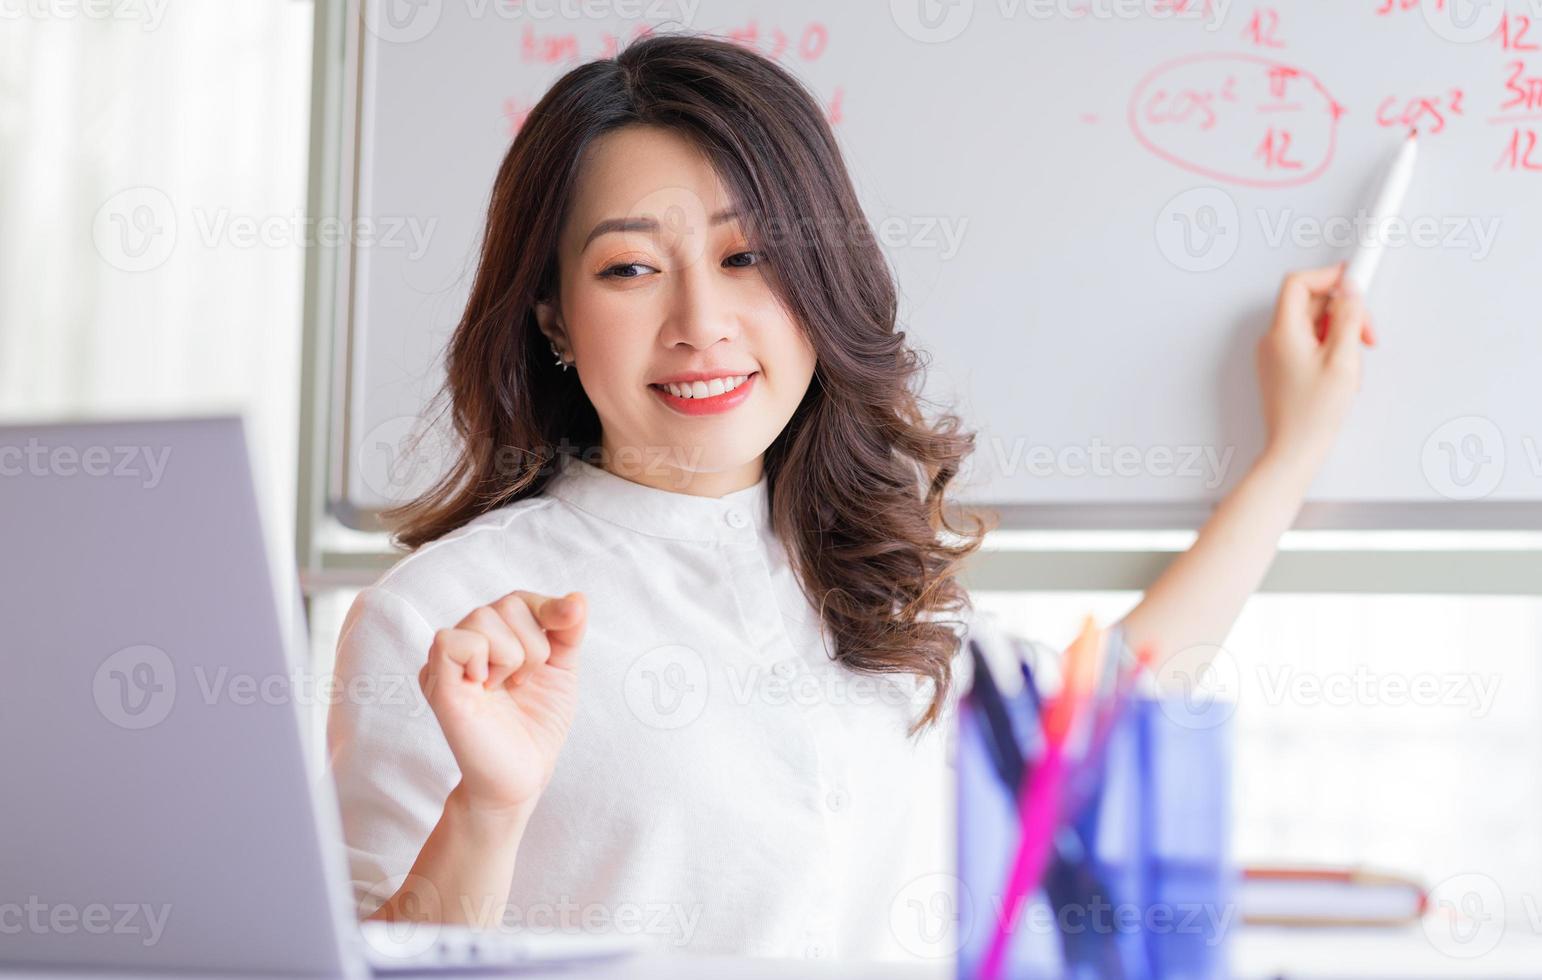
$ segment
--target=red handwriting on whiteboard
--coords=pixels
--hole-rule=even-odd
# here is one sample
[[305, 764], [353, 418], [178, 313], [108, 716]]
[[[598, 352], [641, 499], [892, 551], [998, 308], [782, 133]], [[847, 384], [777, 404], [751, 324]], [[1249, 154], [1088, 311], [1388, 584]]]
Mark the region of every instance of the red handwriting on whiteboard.
[[1292, 134], [1287, 130], [1276, 131], [1272, 126], [1267, 131], [1262, 141], [1255, 152], [1255, 157], [1264, 161], [1265, 167], [1269, 169], [1298, 170], [1302, 169], [1302, 161], [1291, 157]]
[[1151, 0], [1150, 7], [1155, 15], [1179, 15], [1202, 16], [1207, 17], [1215, 11], [1215, 0]]
[[[1144, 9], [1149, 9], [1153, 17], [1172, 17], [1185, 16], [1197, 19], [1207, 18], [1216, 11], [1217, 0], [1145, 0]], [[1078, 20], [1090, 17], [1100, 18], [1107, 17], [1109, 5], [1107, 0], [1057, 0], [1055, 11], [1069, 20]], [[1224, 16], [1224, 8], [1219, 11]]]
[[1245, 39], [1259, 47], [1280, 48], [1285, 46], [1284, 41], [1279, 36], [1279, 14], [1274, 8], [1264, 7], [1254, 12], [1242, 34]]
[[524, 125], [534, 106], [533, 102], [506, 97], [503, 101], [503, 113], [507, 126], [508, 135], [512, 138]]
[[[1536, 51], [1542, 48], [1531, 29], [1534, 25], [1533, 18], [1525, 14], [1505, 12], [1501, 16], [1499, 25], [1494, 34], [1503, 49], [1509, 51]], [[1381, 0], [1375, 11], [1377, 15], [1387, 15], [1395, 12], [1415, 10], [1432, 2], [1434, 12], [1445, 12], [1447, 0]]]
[[1137, 84], [1128, 107], [1128, 121], [1138, 141], [1157, 156], [1186, 169], [1211, 178], [1246, 186], [1271, 187], [1297, 185], [1313, 180], [1327, 168], [1335, 152], [1338, 124], [1344, 109], [1311, 72], [1271, 59], [1253, 55], [1209, 54], [1184, 57], [1159, 66]]
[[1533, 128], [1514, 128], [1511, 134], [1510, 140], [1493, 169], [1502, 170], [1542, 172], [1542, 153], [1538, 152], [1538, 134]]
[[827, 49], [829, 39], [827, 26], [819, 22], [810, 22], [794, 35], [790, 35], [778, 28], [772, 28], [764, 38], [756, 21], [751, 20], [745, 26], [731, 29], [726, 32], [727, 39], [758, 52], [774, 60], [780, 59], [791, 50], [802, 61], [814, 61], [821, 57]]
[[624, 42], [648, 36], [653, 32], [653, 25], [640, 22], [626, 35], [603, 31], [586, 46], [576, 32], [542, 32], [527, 23], [521, 31], [520, 50], [521, 60], [528, 63], [548, 65], [561, 63], [576, 64], [582, 61], [615, 57]]
[[[539, 64], [578, 63], [583, 60], [615, 57], [626, 40], [648, 36], [654, 29], [653, 25], [641, 22], [627, 36], [610, 32], [601, 32], [597, 41], [586, 54], [578, 34], [574, 32], [540, 32], [527, 23], [521, 32], [520, 57], [526, 62]], [[790, 33], [774, 27], [763, 32], [756, 21], [752, 20], [745, 25], [724, 32], [727, 39], [776, 60], [791, 55], [803, 61], [816, 61], [825, 54], [829, 44], [829, 29], [821, 22], [810, 22]]]
[[1443, 95], [1409, 97], [1387, 96], [1379, 106], [1376, 113], [1376, 120], [1379, 126], [1400, 130], [1418, 129], [1421, 135], [1438, 133], [1445, 129], [1449, 117], [1463, 114], [1464, 96], [1462, 89], [1452, 89]]
[[844, 93], [843, 86], [837, 86], [833, 95], [824, 107], [827, 122], [833, 127], [839, 124], [844, 118], [843, 105]]
[[1537, 130], [1530, 125], [1517, 125], [1542, 118], [1542, 75], [1528, 73], [1527, 62], [1517, 60], [1507, 63], [1504, 85], [1504, 99], [1500, 105], [1500, 114], [1490, 118], [1489, 122], [1511, 125], [1510, 137], [1494, 166], [1495, 170], [1523, 172], [1542, 172], [1542, 150], [1539, 146]]
[[521, 59], [527, 62], [541, 64], [554, 64], [562, 62], [578, 63], [580, 59], [579, 41], [576, 33], [544, 33], [536, 31], [534, 27], [527, 24], [522, 31], [521, 42]]
[[1536, 51], [1542, 49], [1534, 38], [1530, 38], [1532, 23], [1531, 18], [1524, 14], [1505, 13], [1501, 17], [1500, 25], [1496, 35], [1499, 39], [1503, 50], [1512, 51]]
[[1542, 76], [1527, 75], [1525, 62], [1517, 60], [1506, 65], [1509, 73], [1505, 83], [1505, 91], [1509, 98], [1499, 106], [1502, 111], [1532, 112], [1542, 107]]

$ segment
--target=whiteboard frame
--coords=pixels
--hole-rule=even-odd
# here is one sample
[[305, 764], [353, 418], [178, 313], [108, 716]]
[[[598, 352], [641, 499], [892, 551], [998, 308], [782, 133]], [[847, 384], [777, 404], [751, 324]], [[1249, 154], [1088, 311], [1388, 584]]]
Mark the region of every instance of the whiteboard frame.
[[[313, 245], [306, 252], [296, 532], [297, 555], [307, 596], [314, 589], [368, 584], [401, 555], [387, 543], [377, 512], [347, 501], [353, 342], [353, 252], [348, 245]], [[1486, 548], [1383, 550], [1373, 547], [1280, 552], [1260, 591], [1542, 595], [1542, 549]], [[316, 0], [314, 25], [307, 219], [352, 222], [355, 209], [361, 87], [362, 0]], [[983, 551], [965, 577], [981, 588], [1059, 591], [1143, 589], [1175, 553], [1163, 550], [1060, 550]], [[1474, 532], [1542, 530], [1542, 501], [1387, 503], [1312, 501], [1302, 504], [1293, 531], [1425, 531]], [[1215, 508], [1212, 503], [1094, 504], [999, 504], [972, 502], [959, 509], [999, 514], [1001, 528], [1066, 531], [1195, 530]]]

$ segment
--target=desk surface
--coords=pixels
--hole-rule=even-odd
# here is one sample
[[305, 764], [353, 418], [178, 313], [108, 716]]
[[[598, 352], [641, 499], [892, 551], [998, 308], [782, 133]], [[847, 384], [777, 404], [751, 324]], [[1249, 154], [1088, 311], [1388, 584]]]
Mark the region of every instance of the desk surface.
[[[1383, 978], [1390, 980], [1480, 976], [1485, 978], [1536, 977], [1542, 974], [1542, 935], [1523, 924], [1512, 925], [1456, 943], [1428, 933], [1421, 927], [1376, 930], [1250, 929], [1238, 935], [1232, 950], [1233, 977], [1263, 980], [1294, 977]], [[834, 980], [953, 980], [952, 962], [864, 963], [844, 961], [784, 960], [646, 954], [596, 965], [554, 969], [475, 973], [392, 974], [395, 978], [505, 975], [534, 980], [778, 980], [789, 977]], [[54, 980], [161, 977], [165, 974], [0, 970], [2, 980]], [[244, 974], [228, 980], [263, 980], [254, 974]]]

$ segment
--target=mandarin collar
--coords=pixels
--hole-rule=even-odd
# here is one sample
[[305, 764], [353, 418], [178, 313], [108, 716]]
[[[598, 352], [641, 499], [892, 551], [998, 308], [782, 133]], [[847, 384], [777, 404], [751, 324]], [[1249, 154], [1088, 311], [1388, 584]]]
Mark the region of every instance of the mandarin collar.
[[601, 519], [652, 536], [693, 541], [751, 541], [770, 532], [769, 484], [765, 473], [755, 485], [715, 498], [656, 488], [631, 481], [566, 452], [557, 454], [558, 471], [548, 483], [545, 492]]

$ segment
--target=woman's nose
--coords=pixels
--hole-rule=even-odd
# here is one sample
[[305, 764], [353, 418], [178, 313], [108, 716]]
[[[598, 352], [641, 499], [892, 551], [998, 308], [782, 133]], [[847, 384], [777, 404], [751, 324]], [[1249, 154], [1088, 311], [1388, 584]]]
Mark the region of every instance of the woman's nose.
[[707, 259], [697, 261], [677, 275], [676, 283], [662, 330], [662, 339], [669, 346], [684, 344], [701, 350], [722, 340], [735, 338], [738, 333], [738, 318], [733, 306], [732, 293], [708, 265]]

